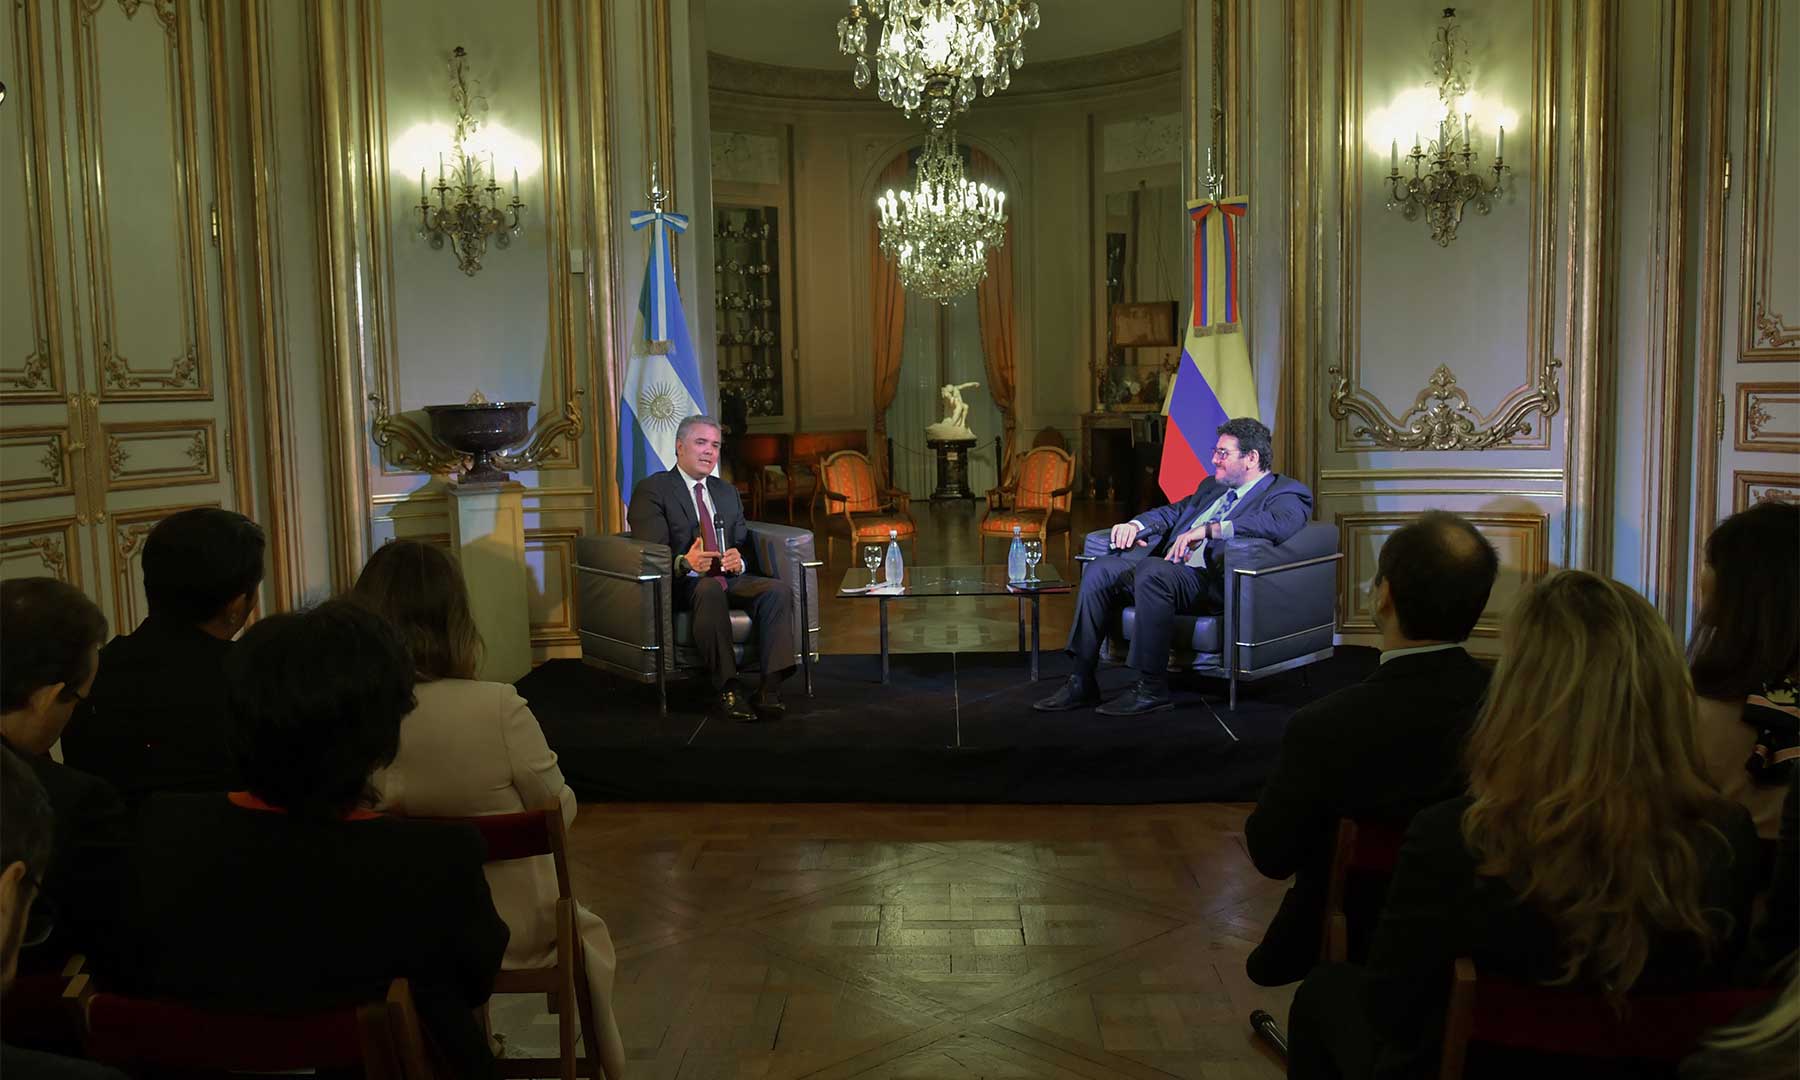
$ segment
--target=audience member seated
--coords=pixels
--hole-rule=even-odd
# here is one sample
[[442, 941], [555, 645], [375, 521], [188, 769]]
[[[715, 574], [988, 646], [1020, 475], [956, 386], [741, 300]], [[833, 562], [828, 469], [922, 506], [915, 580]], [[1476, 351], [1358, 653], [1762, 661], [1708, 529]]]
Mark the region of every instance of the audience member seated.
[[332, 601], [306, 612], [273, 616], [248, 630], [225, 664], [226, 700], [243, 788], [229, 793], [158, 795], [144, 805], [122, 896], [123, 910], [113, 947], [95, 959], [102, 988], [235, 1010], [307, 1011], [380, 998], [396, 976], [410, 980], [423, 1024], [457, 1076], [492, 1076], [495, 1063], [472, 1011], [487, 1001], [509, 937], [483, 877], [484, 843], [472, 827], [380, 816], [371, 811], [370, 775], [398, 753], [401, 719], [414, 708], [412, 664], [403, 643], [380, 619], [348, 601]]
[[264, 533], [241, 513], [202, 507], [177, 513], [159, 522], [146, 537], [141, 558], [148, 615], [135, 631], [116, 638], [101, 651], [101, 674], [62, 739], [65, 762], [110, 781], [132, 808], [153, 792], [222, 792], [237, 786], [225, 720], [222, 670], [233, 639], [251, 615], [263, 573]]
[[[1289, 1077], [1435, 1076], [1452, 968], [1457, 956], [1471, 956], [1480, 974], [1594, 989], [1624, 1006], [1627, 993], [1692, 991], [1724, 982], [1742, 952], [1755, 883], [1756, 835], [1745, 809], [1721, 797], [1707, 779], [1695, 738], [1695, 701], [1680, 653], [1665, 621], [1645, 600], [1621, 584], [1581, 571], [1562, 571], [1538, 583], [1519, 599], [1507, 625], [1505, 651], [1467, 745], [1469, 794], [1419, 812], [1407, 833], [1366, 966], [1335, 964], [1316, 968], [1300, 986], [1291, 1011]], [[1558, 1063], [1510, 1061], [1502, 1074], [1512, 1076]], [[1492, 1054], [1469, 1059], [1471, 1076], [1496, 1068]]]
[[1096, 669], [1108, 632], [1124, 607], [1136, 605], [1137, 628], [1130, 644], [1128, 663], [1139, 675], [1133, 692], [1097, 710], [1109, 716], [1134, 716], [1173, 708], [1167, 677], [1173, 616], [1222, 612], [1224, 583], [1218, 545], [1235, 537], [1260, 538], [1279, 545], [1298, 533], [1310, 518], [1314, 496], [1303, 483], [1273, 472], [1271, 432], [1257, 420], [1239, 417], [1218, 427], [1212, 474], [1190, 497], [1111, 527], [1112, 553], [1091, 562], [1083, 573], [1066, 650], [1076, 665], [1064, 688], [1033, 706], [1041, 711], [1065, 711], [1100, 703]]
[[[1461, 758], [1467, 734], [1488, 683], [1490, 671], [1462, 648], [1486, 604], [1498, 571], [1498, 557], [1492, 545], [1467, 521], [1451, 513], [1430, 512], [1395, 532], [1381, 549], [1370, 605], [1382, 638], [1381, 666], [1368, 679], [1303, 707], [1289, 720], [1277, 765], [1245, 827], [1246, 845], [1259, 871], [1273, 878], [1296, 877], [1261, 944], [1248, 958], [1248, 973], [1257, 984], [1272, 986], [1299, 980], [1317, 963], [1338, 818], [1404, 827], [1418, 810], [1464, 791]], [[1380, 889], [1367, 889], [1346, 897], [1353, 960], [1360, 959], [1381, 905]]]
[[1788, 964], [1785, 985], [1781, 992], [1766, 1005], [1753, 1010], [1736, 1023], [1713, 1032], [1700, 1050], [1682, 1061], [1678, 1080], [1793, 1080], [1800, 1057], [1800, 970]]
[[[726, 718], [745, 723], [782, 714], [778, 686], [796, 665], [793, 602], [788, 585], [779, 578], [750, 573], [753, 550], [742, 505], [734, 487], [712, 475], [718, 460], [721, 438], [719, 422], [707, 416], [691, 416], [680, 423], [675, 441], [676, 467], [641, 479], [631, 494], [627, 517], [633, 539], [668, 546], [676, 557], [672, 604], [676, 611], [691, 611], [693, 641], [720, 697], [720, 710]], [[749, 610], [760, 646], [761, 676], [753, 704], [738, 678], [729, 612], [733, 609]]]
[[[471, 614], [465, 582], [457, 562], [440, 549], [418, 541], [396, 541], [377, 550], [363, 571], [350, 597], [386, 620], [408, 646], [419, 682], [415, 688], [416, 706], [401, 723], [398, 755], [392, 763], [375, 774], [373, 783], [383, 811], [410, 816], [464, 817], [515, 812], [560, 801], [565, 825], [574, 821], [578, 807], [539, 725], [525, 701], [508, 684], [476, 680], [483, 644]], [[512, 931], [504, 963], [507, 968], [539, 968], [555, 963], [556, 939], [555, 910], [559, 889], [552, 860], [545, 858], [489, 864], [486, 873], [496, 909]], [[608, 1077], [622, 1076], [626, 1058], [611, 1006], [616, 957], [605, 921], [579, 905], [576, 910], [592, 998], [603, 1041], [599, 1056]]]
[[[12, 987], [22, 948], [42, 941], [54, 928], [46, 907], [40, 901], [36, 882], [43, 879], [52, 858], [55, 827], [50, 797], [30, 766], [12, 751], [0, 748], [0, 995]], [[12, 1080], [124, 1080], [122, 1074], [96, 1064], [0, 1043], [0, 1075]]]
[[125, 809], [116, 791], [105, 781], [55, 761], [49, 754], [78, 703], [90, 692], [108, 625], [98, 607], [76, 587], [51, 578], [24, 578], [0, 582], [0, 726], [0, 743], [23, 758], [48, 794], [55, 821], [54, 855], [40, 880], [43, 893], [58, 915], [52, 939], [29, 950], [24, 961], [29, 971], [56, 970], [69, 954], [89, 948], [93, 934], [106, 924], [116, 874], [127, 839]]
[[1745, 981], [1756, 983], [1779, 981], [1800, 964], [1796, 953], [1800, 948], [1800, 769], [1791, 773], [1781, 812], [1779, 841], [1763, 917], [1753, 930], [1743, 969]]
[[1698, 633], [1692, 651], [1692, 675], [1699, 698], [1700, 740], [1708, 774], [1726, 796], [1748, 807], [1763, 839], [1771, 846], [1777, 838], [1781, 805], [1800, 750], [1800, 709], [1796, 704], [1796, 684], [1800, 679], [1800, 516], [1800, 506], [1770, 502], [1733, 515], [1716, 528], [1706, 542]]

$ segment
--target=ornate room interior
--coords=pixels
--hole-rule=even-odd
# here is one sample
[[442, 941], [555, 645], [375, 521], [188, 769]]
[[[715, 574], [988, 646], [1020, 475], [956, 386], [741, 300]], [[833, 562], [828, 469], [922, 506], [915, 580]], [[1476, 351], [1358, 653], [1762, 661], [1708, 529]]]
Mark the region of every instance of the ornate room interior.
[[[1372, 600], [1381, 545], [1427, 509], [1460, 513], [1500, 552], [1500, 574], [1467, 647], [1491, 660], [1517, 598], [1554, 569], [1588, 569], [1636, 589], [1683, 643], [1695, 634], [1706, 536], [1735, 511], [1800, 500], [1800, 7], [1796, 0], [1493, 0], [1453, 8], [1462, 68], [1433, 67], [1447, 9], [1429, 0], [1042, 0], [1006, 78], [963, 100], [894, 101], [839, 22], [882, 6], [837, 0], [13, 0], [1, 49], [0, 578], [53, 577], [80, 587], [122, 634], [145, 618], [141, 551], [158, 521], [194, 506], [238, 510], [267, 531], [260, 615], [304, 609], [349, 590], [371, 554], [393, 539], [425, 540], [459, 556], [486, 647], [482, 679], [536, 686], [563, 711], [544, 724], [588, 810], [571, 835], [578, 893], [614, 924], [626, 1047], [642, 1074], [1176, 1076], [1280, 1074], [1242, 1018], [1292, 998], [1245, 981], [1242, 958], [1282, 893], [1243, 860], [1242, 823], [1287, 719], [1314, 691], [1289, 669], [1261, 687], [1195, 664], [1193, 709], [1212, 739], [1263, 741], [1212, 787], [1146, 779], [1143, 797], [1087, 796], [1083, 736], [1012, 762], [1020, 788], [969, 765], [995, 745], [1056, 740], [980, 720], [1025, 709], [1026, 607], [1004, 588], [878, 609], [848, 586], [895, 518], [909, 565], [986, 566], [1025, 518], [1052, 581], [1076, 582], [1084, 535], [1176, 498], [1157, 485], [1184, 348], [1238, 348], [1278, 472], [1306, 484], [1338, 545], [1319, 559], [1320, 687], [1343, 686], [1382, 638]], [[686, 400], [723, 421], [723, 470], [753, 518], [800, 530], [805, 698], [820, 679], [805, 768], [838, 783], [725, 781], [744, 739], [677, 761], [705, 724], [664, 665], [663, 593], [627, 663], [596, 650], [588, 541], [620, 538], [650, 427], [675, 427], [641, 370], [675, 357], [694, 365]], [[846, 764], [833, 737], [871, 741], [940, 678], [957, 688], [950, 724], [888, 760]], [[939, 281], [900, 250], [937, 212], [966, 222], [964, 280]], [[1075, 607], [1068, 587], [1030, 596], [1031, 663], [1057, 668]], [[878, 534], [859, 522], [826, 465], [848, 451], [884, 499]], [[897, 896], [938, 912], [890, 954], [871, 944]], [[610, 744], [572, 718], [628, 700], [642, 725]], [[1210, 264], [1195, 225], [1203, 203], [1229, 228], [1227, 263]], [[1229, 290], [1230, 326], [1199, 338], [1202, 289]], [[925, 208], [928, 161], [970, 192]], [[1023, 461], [1038, 448], [1056, 469], [1030, 504]], [[577, 751], [618, 754], [615, 773], [582, 774]], [[907, 768], [941, 777], [930, 798], [907, 796]], [[829, 718], [867, 705], [880, 722], [829, 730]], [[886, 811], [805, 803], [931, 803]], [[501, 1026], [544, 1020], [522, 1005]]]

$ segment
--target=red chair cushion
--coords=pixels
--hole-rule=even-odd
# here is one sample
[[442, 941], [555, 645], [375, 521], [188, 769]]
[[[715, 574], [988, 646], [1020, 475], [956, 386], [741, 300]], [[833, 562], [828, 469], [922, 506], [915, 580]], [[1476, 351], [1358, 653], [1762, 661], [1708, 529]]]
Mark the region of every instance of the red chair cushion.
[[1772, 998], [1773, 989], [1723, 989], [1682, 994], [1630, 996], [1623, 1020], [1595, 993], [1543, 987], [1485, 975], [1477, 980], [1470, 1041], [1572, 1056], [1674, 1061], [1692, 1052], [1705, 1032], [1733, 1020], [1741, 1011]]
[[89, 1031], [84, 1045], [87, 1055], [98, 1062], [119, 1065], [149, 1065], [176, 1068], [271, 1072], [323, 1067], [357, 1066], [364, 1061], [355, 1008], [295, 1016], [216, 1012], [172, 1001], [131, 998], [99, 992], [88, 1003]]

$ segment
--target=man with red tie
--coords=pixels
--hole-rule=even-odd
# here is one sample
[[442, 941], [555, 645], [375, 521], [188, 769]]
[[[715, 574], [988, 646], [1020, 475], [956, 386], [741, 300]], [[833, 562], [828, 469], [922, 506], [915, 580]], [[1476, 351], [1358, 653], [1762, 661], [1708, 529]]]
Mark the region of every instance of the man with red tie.
[[[693, 642], [720, 695], [720, 708], [728, 719], [745, 722], [778, 716], [784, 709], [779, 700], [779, 683], [796, 665], [792, 593], [786, 581], [752, 573], [745, 554], [755, 558], [740, 498], [732, 485], [713, 476], [721, 448], [721, 424], [707, 415], [684, 418], [676, 431], [676, 467], [646, 477], [634, 488], [628, 509], [628, 522], [633, 539], [667, 545], [676, 555], [672, 603], [676, 612], [691, 612]], [[760, 647], [761, 677], [753, 703], [739, 679], [731, 632], [730, 609], [749, 611]]]

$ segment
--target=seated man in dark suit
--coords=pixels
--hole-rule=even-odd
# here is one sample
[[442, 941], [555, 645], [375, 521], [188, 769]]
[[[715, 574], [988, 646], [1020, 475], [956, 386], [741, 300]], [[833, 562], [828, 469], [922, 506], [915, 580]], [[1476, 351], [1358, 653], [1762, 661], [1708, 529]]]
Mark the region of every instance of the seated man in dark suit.
[[128, 993], [241, 1011], [310, 1011], [381, 998], [394, 978], [408, 978], [426, 1028], [457, 1076], [495, 1076], [493, 1056], [471, 1010], [487, 1002], [509, 938], [485, 879], [482, 837], [468, 825], [388, 817], [370, 812], [370, 776], [398, 754], [402, 718], [414, 708], [414, 667], [403, 642], [380, 618], [347, 601], [330, 601], [307, 611], [265, 618], [245, 634], [225, 666], [226, 697], [243, 789], [213, 794], [158, 794], [143, 806], [126, 876], [116, 937], [95, 959], [99, 983]]
[[1136, 606], [1136, 631], [1130, 643], [1128, 665], [1139, 673], [1134, 692], [1097, 710], [1108, 716], [1133, 716], [1172, 708], [1167, 672], [1174, 617], [1223, 611], [1223, 572], [1217, 546], [1236, 537], [1264, 539], [1279, 545], [1297, 534], [1310, 519], [1313, 497], [1305, 484], [1273, 472], [1271, 431], [1254, 418], [1237, 418], [1218, 427], [1212, 474], [1190, 497], [1111, 527], [1111, 545], [1115, 552], [1093, 561], [1084, 571], [1066, 651], [1075, 659], [1076, 671], [1060, 691], [1034, 705], [1039, 711], [1062, 711], [1096, 704], [1101, 700], [1095, 671], [1105, 638], [1123, 607]]
[[[779, 683], [795, 666], [792, 595], [786, 581], [752, 573], [744, 550], [752, 548], [740, 498], [732, 485], [712, 475], [721, 449], [720, 423], [710, 417], [697, 415], [683, 419], [676, 433], [676, 467], [642, 479], [631, 494], [627, 520], [634, 539], [668, 546], [676, 555], [672, 607], [691, 611], [693, 640], [720, 696], [721, 709], [730, 720], [749, 721], [780, 714]], [[729, 618], [729, 609], [749, 609], [760, 644], [761, 678], [753, 706], [738, 678]]]
[[118, 793], [106, 781], [55, 761], [49, 754], [76, 707], [94, 683], [107, 626], [100, 609], [76, 587], [51, 578], [23, 578], [0, 582], [0, 737], [0, 742], [28, 765], [48, 795], [55, 820], [53, 855], [38, 884], [58, 914], [50, 939], [25, 952], [28, 971], [55, 971], [69, 954], [86, 949], [106, 919], [126, 838], [126, 814]]
[[211, 507], [178, 512], [156, 524], [144, 542], [142, 560], [148, 615], [133, 633], [114, 638], [101, 652], [101, 670], [90, 696], [72, 719], [62, 743], [66, 763], [112, 782], [132, 808], [157, 791], [201, 792], [224, 791], [235, 786], [236, 774], [226, 738], [222, 670], [233, 640], [253, 611], [263, 573], [264, 533], [244, 515]]
[[[1288, 723], [1277, 765], [1245, 827], [1246, 846], [1258, 870], [1271, 878], [1295, 878], [1261, 944], [1248, 958], [1247, 971], [1258, 984], [1272, 986], [1299, 981], [1317, 962], [1338, 819], [1378, 822], [1403, 829], [1418, 810], [1463, 792], [1461, 753], [1489, 681], [1490, 671], [1462, 648], [1486, 605], [1498, 571], [1496, 550], [1465, 518], [1431, 510], [1395, 532], [1381, 548], [1370, 604], [1383, 642], [1379, 668], [1363, 682], [1333, 693], [1299, 710]], [[1346, 899], [1354, 961], [1373, 932], [1383, 889], [1354, 890]]]

